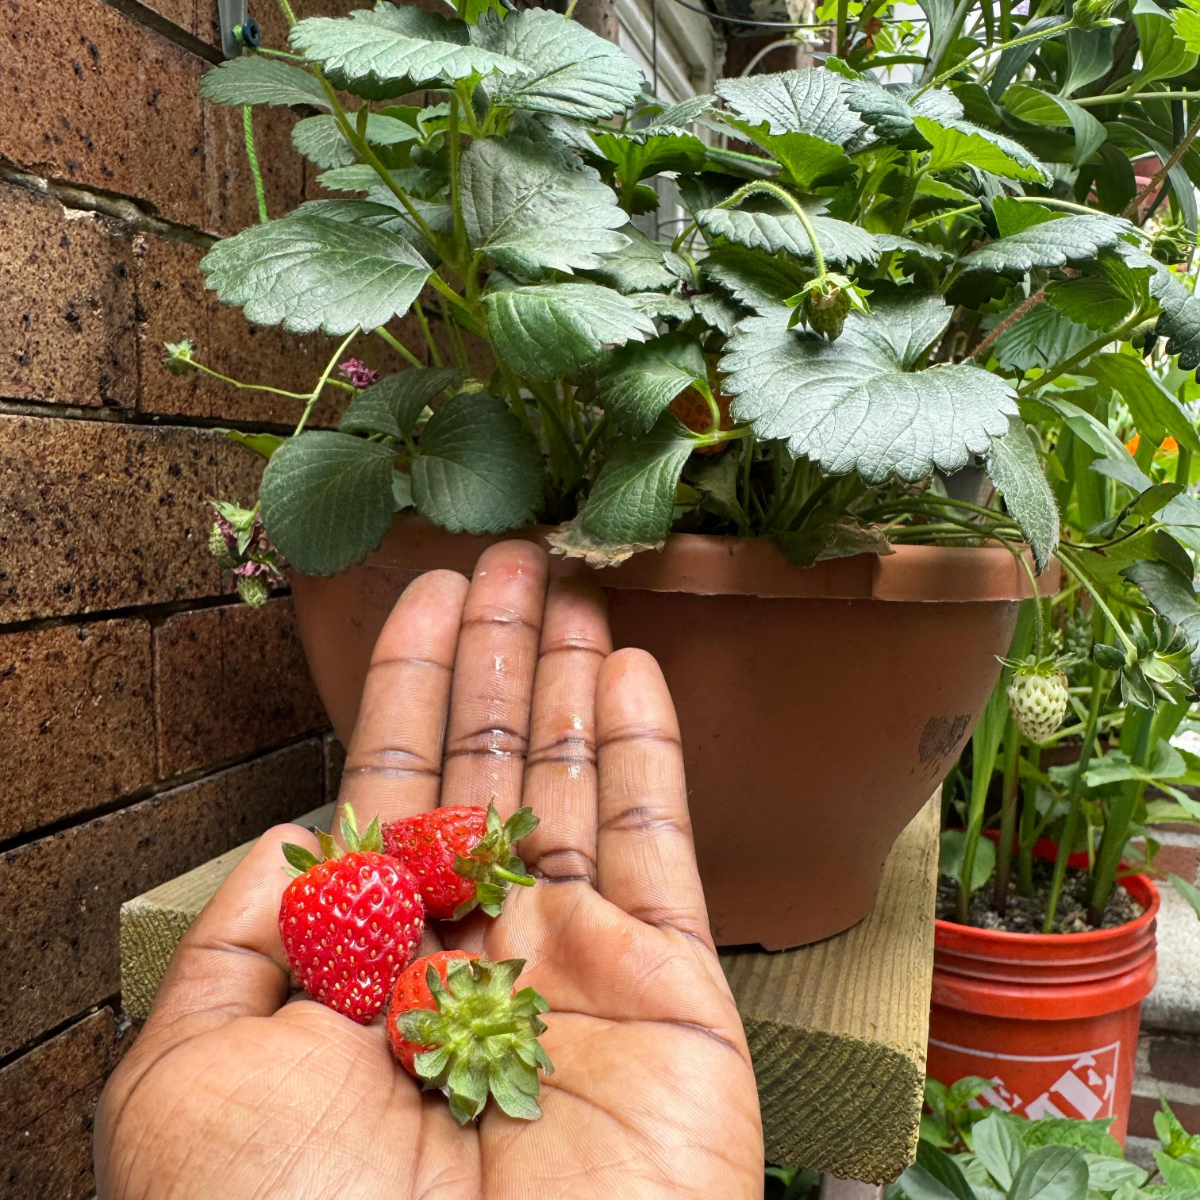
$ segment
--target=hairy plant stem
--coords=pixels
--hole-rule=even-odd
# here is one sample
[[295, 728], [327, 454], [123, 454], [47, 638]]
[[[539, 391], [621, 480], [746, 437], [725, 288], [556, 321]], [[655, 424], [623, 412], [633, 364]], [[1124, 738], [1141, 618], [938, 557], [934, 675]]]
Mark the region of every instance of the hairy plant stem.
[[981, 210], [982, 204], [974, 203], [962, 207], [933, 215], [920, 221], [914, 222], [907, 231], [911, 233], [943, 220], [949, 220], [961, 215]]
[[795, 198], [779, 185], [758, 179], [745, 184], [723, 200], [716, 207], [726, 209], [734, 207], [751, 194], [770, 194], [784, 202], [792, 211], [801, 223], [809, 239], [813, 251], [818, 280], [823, 279], [828, 273], [816, 233], [807, 214]]
[[423, 368], [424, 364], [384, 327], [380, 326], [374, 330], [375, 334], [395, 350], [413, 366], [419, 368]]
[[1200, 99], [1200, 91], [1185, 91], [1172, 92], [1156, 92], [1116, 93], [1075, 99], [1073, 102], [1083, 107], [1091, 107], [1111, 103], [1150, 100], [1172, 101]]
[[1200, 116], [1197, 116], [1169, 157], [1149, 181], [1128, 204], [1122, 215], [1128, 220], [1136, 220], [1142, 203], [1158, 189], [1163, 186], [1174, 166], [1178, 164], [1190, 147], [1200, 130]]
[[979, 356], [989, 349], [1003, 333], [1007, 331], [1012, 325], [1045, 298], [1045, 288], [1043, 287], [1031, 295], [1024, 301], [1006, 318], [997, 325], [979, 344], [968, 357], [977, 361], [982, 361]]
[[[1033, 849], [1038, 836], [1036, 799], [1038, 786], [1037, 778], [1027, 778], [1022, 789], [1019, 836], [1018, 841], [1018, 868], [1017, 891], [1022, 897], [1031, 897], [1033, 890], [1032, 864], [1033, 860]], [[1030, 752], [1034, 756], [1031, 763], [1036, 772], [1040, 774], [1042, 749], [1030, 743]]]
[[260, 223], [267, 224], [269, 217], [266, 202], [264, 185], [255, 145], [253, 125], [253, 107], [246, 104], [243, 108], [243, 121], [245, 148], [253, 183]]
[[1072, 774], [1068, 790], [1068, 813], [1060, 840], [1049, 892], [1042, 932], [1048, 934], [1053, 932], [1054, 922], [1070, 856], [1076, 837], [1082, 809], [1082, 796], [1083, 780], [1094, 750], [1100, 709], [1104, 693], [1103, 681], [1104, 671], [1093, 662], [1092, 677], [1092, 694], [1078, 762]]
[[[204, 374], [240, 390], [253, 390], [283, 396], [287, 398], [307, 401], [312, 393], [298, 393], [266, 385], [260, 385], [243, 382], [221, 373], [193, 358], [188, 360], [192, 366]], [[350, 383], [332, 379], [327, 382], [333, 386], [352, 392], [358, 391]]]
[[297, 436], [302, 432], [313, 409], [332, 373], [346, 349], [354, 338], [361, 332], [357, 326], [344, 339], [328, 362], [322, 374], [313, 390], [307, 398], [306, 404], [292, 436]]

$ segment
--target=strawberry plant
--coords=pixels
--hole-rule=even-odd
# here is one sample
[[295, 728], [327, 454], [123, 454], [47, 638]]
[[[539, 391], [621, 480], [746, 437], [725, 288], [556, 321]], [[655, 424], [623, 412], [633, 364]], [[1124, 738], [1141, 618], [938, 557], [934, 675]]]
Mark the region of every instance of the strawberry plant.
[[[336, 338], [336, 349], [300, 407], [292, 437], [254, 441], [270, 457], [259, 499], [269, 540], [300, 571], [323, 575], [346, 569], [377, 547], [396, 512], [412, 509], [448, 530], [493, 533], [546, 521], [558, 551], [604, 565], [661, 542], [673, 530], [775, 537], [797, 564], [909, 542], [1027, 544], [1042, 567], [1059, 542], [1059, 505], [1041, 460], [1059, 441], [1077, 445], [1151, 508], [1163, 494], [1144, 496], [1097, 406], [1116, 388], [1147, 438], [1200, 448], [1190, 420], [1132, 345], [1164, 347], [1182, 372], [1200, 363], [1200, 307], [1169, 263], [1195, 228], [1190, 135], [1162, 174], [1139, 188], [1133, 162], [1171, 142], [1190, 93], [1174, 100], [1166, 81], [1195, 69], [1188, 29], [1150, 1], [1037, 11], [932, 5], [924, 52], [904, 21], [872, 33], [885, 6], [842, 5], [836, 50], [821, 68], [721, 80], [714, 94], [663, 107], [621, 50], [556, 12], [462, 1], [456, 18], [384, 2], [372, 10], [292, 21], [288, 49], [261, 46], [207, 74], [202, 90], [216, 104], [290, 106], [303, 115], [292, 138], [329, 193], [217, 243], [201, 263], [209, 287], [253, 321]], [[678, 195], [688, 216], [668, 240], [648, 237], [636, 223], [661, 202], [651, 182]], [[338, 430], [307, 428], [316, 399], [333, 387], [349, 397]], [[413, 365], [377, 379], [367, 360], [385, 343]], [[167, 347], [171, 370], [210, 370], [187, 340]], [[398, 340], [399, 319], [412, 313], [429, 366]], [[917, 58], [918, 84], [887, 85], [888, 63]]]

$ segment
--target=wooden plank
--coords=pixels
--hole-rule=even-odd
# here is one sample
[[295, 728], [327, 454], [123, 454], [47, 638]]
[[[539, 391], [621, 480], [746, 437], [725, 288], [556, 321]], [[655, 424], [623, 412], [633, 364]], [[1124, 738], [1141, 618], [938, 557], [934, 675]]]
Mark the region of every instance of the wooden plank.
[[[145, 1020], [175, 948], [191, 924], [220, 885], [255, 844], [251, 840], [123, 904], [120, 911], [120, 939], [122, 1008], [134, 1020]], [[331, 804], [297, 817], [297, 824], [329, 829], [335, 805]]]
[[756, 1070], [768, 1161], [806, 1167], [878, 1184], [894, 1179], [915, 1156], [924, 1085], [933, 953], [940, 795], [935, 795], [899, 838], [885, 866], [879, 896], [872, 914], [846, 933], [808, 947], [775, 953], [741, 952], [720, 956], [742, 1016]]
[[[721, 961], [742, 1014], [758, 1080], [768, 1161], [806, 1167], [877, 1184], [894, 1179], [915, 1155], [922, 1101], [931, 981], [940, 800], [936, 794], [900, 837], [885, 866], [879, 898], [871, 915], [851, 930], [816, 945], [774, 953], [742, 951], [721, 954]], [[146, 1017], [173, 949], [218, 886], [249, 849], [248, 843], [124, 904], [121, 913], [123, 1007], [135, 1020]], [[332, 805], [298, 819], [301, 824], [327, 826], [333, 813]]]

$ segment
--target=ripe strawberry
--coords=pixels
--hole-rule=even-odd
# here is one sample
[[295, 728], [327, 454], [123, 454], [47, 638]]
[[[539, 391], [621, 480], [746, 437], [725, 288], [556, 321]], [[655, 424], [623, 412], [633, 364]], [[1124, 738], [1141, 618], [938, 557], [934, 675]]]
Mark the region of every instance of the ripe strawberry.
[[528, 807], [520, 809], [502, 824], [493, 804], [486, 810], [478, 806], [455, 806], [439, 808], [384, 825], [382, 832], [384, 852], [402, 861], [417, 878], [427, 918], [459, 919], [478, 905], [490, 916], [499, 916], [510, 885], [532, 886], [535, 880], [526, 874], [523, 861], [512, 853], [512, 844], [531, 833], [539, 822]]
[[392, 1051], [408, 1072], [430, 1088], [448, 1089], [451, 1111], [462, 1125], [480, 1115], [490, 1093], [508, 1116], [531, 1120], [540, 1117], [538, 1067], [550, 1074], [554, 1068], [537, 1038], [547, 1028], [538, 1015], [549, 1010], [546, 1002], [532, 987], [514, 991], [514, 985], [525, 965], [521, 958], [495, 963], [460, 950], [438, 952], [414, 961], [397, 979], [388, 1012], [387, 1027]]
[[1015, 669], [1007, 690], [1011, 712], [1021, 733], [1035, 743], [1045, 742], [1058, 730], [1065, 715], [1068, 704], [1068, 681], [1057, 660], [1030, 658], [1020, 662], [1004, 662]]
[[423, 935], [423, 911], [417, 880], [405, 866], [382, 853], [382, 841], [377, 819], [360, 838], [351, 808], [347, 804], [341, 827], [348, 850], [342, 851], [328, 834], [317, 834], [325, 857], [320, 861], [308, 849], [289, 843], [282, 847], [294, 877], [283, 895], [279, 917], [280, 934], [289, 964], [310, 996], [364, 1025], [383, 1009], [396, 977], [412, 957]]

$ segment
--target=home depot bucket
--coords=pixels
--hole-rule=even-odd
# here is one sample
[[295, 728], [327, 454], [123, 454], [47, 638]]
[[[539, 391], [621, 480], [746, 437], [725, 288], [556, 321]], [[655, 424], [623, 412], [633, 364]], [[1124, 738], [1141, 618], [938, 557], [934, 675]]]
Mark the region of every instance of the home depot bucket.
[[[1110, 1132], [1123, 1144], [1128, 1118], [1142, 1002], [1156, 980], [1155, 922], [1160, 901], [1156, 887], [1143, 875], [1129, 875], [1120, 882], [1145, 911], [1138, 919], [1118, 927], [1079, 934], [1036, 935], [979, 929], [937, 920], [928, 1061], [928, 1076], [948, 1085], [969, 1074], [993, 1080], [979, 1102], [1030, 1117], [1115, 1118]], [[1083, 855], [1072, 857], [1072, 865], [1087, 865]]]

